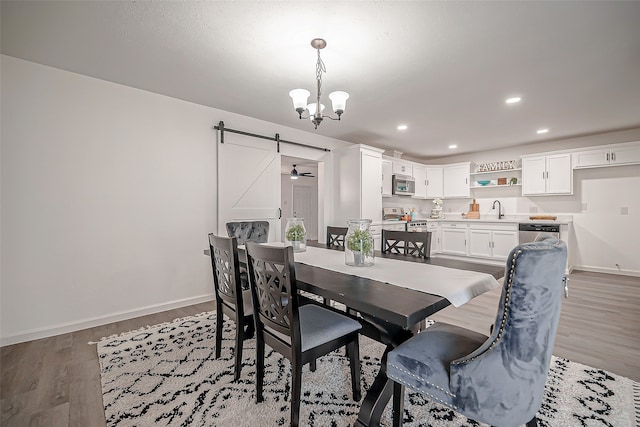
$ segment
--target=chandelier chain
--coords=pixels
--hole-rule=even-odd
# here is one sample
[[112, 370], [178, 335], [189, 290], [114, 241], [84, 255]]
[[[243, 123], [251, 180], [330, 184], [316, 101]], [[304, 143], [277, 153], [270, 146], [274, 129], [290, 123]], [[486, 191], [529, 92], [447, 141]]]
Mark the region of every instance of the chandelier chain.
[[[322, 83], [322, 73], [325, 72], [326, 74], [326, 68], [324, 63], [321, 58], [320, 53], [320, 49], [317, 49], [318, 58], [316, 66], [317, 91], [318, 91], [317, 95], [318, 99], [319, 99], [321, 95]], [[318, 109], [320, 108], [318, 104]]]

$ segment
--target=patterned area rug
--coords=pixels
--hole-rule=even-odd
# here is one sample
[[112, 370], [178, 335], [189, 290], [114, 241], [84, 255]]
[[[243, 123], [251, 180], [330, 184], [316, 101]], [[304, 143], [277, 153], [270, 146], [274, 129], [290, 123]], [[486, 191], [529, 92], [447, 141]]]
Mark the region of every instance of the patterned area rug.
[[[222, 354], [219, 360], [214, 359], [215, 314], [211, 312], [103, 339], [98, 345], [105, 416], [109, 426], [285, 426], [289, 422], [290, 362], [266, 346], [264, 403], [255, 404], [255, 340], [247, 340], [244, 346], [242, 376], [238, 382], [233, 382], [233, 327], [231, 322], [225, 322]], [[629, 379], [563, 359], [554, 357], [546, 386], [545, 395], [539, 414], [539, 426], [628, 427], [640, 426], [637, 410], [640, 399], [640, 385]], [[302, 426], [352, 426], [357, 416], [359, 402], [352, 401], [348, 360], [341, 350], [318, 360], [316, 372], [310, 372], [307, 365], [303, 370], [303, 392], [300, 416]], [[404, 426], [480, 426], [477, 422], [469, 420], [445, 407], [433, 403], [414, 393], [406, 392]], [[368, 389], [378, 369], [384, 346], [362, 336], [360, 346], [363, 392]], [[391, 426], [390, 403], [382, 419], [383, 425]]]

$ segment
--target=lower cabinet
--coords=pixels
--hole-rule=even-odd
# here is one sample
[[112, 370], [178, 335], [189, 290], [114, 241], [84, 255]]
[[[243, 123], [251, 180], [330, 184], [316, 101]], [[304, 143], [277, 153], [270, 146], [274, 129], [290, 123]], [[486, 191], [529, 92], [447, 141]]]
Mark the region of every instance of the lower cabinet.
[[441, 253], [441, 231], [439, 223], [435, 222], [429, 222], [427, 227], [427, 231], [431, 232], [431, 254]]
[[510, 252], [518, 243], [518, 225], [514, 223], [501, 224], [491, 222], [481, 223], [460, 221], [458, 222], [441, 222], [440, 227], [440, 253], [445, 254], [474, 257], [495, 260], [506, 260]]
[[467, 256], [467, 251], [468, 230], [466, 223], [453, 223], [443, 222], [441, 225], [441, 253], [446, 254]]
[[506, 260], [510, 252], [518, 243], [518, 237], [517, 224], [469, 224], [469, 256], [487, 258], [498, 260]]

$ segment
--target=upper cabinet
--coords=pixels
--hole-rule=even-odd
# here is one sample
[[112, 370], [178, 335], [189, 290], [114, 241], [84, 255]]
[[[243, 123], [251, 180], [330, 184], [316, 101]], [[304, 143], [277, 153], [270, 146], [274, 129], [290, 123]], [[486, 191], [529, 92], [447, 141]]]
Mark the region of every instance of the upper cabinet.
[[413, 168], [411, 164], [405, 161], [393, 160], [393, 164], [392, 168], [393, 174], [411, 176], [413, 176]]
[[337, 167], [338, 177], [336, 188], [336, 202], [339, 207], [334, 214], [334, 225], [346, 225], [348, 219], [359, 218], [367, 218], [376, 221], [382, 221], [382, 154], [383, 150], [364, 145], [355, 145], [341, 150], [336, 150]]
[[426, 166], [426, 176], [427, 180], [426, 185], [426, 198], [443, 198], [443, 189], [444, 185], [443, 178], [443, 167], [439, 166]]
[[413, 198], [424, 199], [427, 197], [427, 170], [426, 166], [412, 165], [413, 177], [415, 181], [415, 190]]
[[470, 174], [470, 163], [469, 162], [447, 165], [443, 166], [443, 198], [470, 198], [470, 188], [469, 184]]
[[571, 153], [564, 153], [542, 156], [522, 157], [522, 195], [548, 195], [573, 194], [572, 178], [571, 157]]
[[382, 161], [382, 197], [392, 197], [392, 161], [384, 159]]
[[573, 165], [574, 169], [599, 167], [632, 164], [636, 164], [640, 163], [640, 141], [630, 143], [601, 147], [577, 152], [573, 153]]

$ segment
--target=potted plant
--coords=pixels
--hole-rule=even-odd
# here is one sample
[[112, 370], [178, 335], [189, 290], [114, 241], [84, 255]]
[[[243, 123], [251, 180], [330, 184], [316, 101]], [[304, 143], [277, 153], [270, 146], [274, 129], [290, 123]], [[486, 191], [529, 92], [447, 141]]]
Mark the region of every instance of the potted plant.
[[369, 266], [374, 264], [374, 240], [370, 230], [371, 220], [367, 219], [362, 220], [353, 220], [349, 221], [349, 229], [346, 236], [345, 243], [345, 264], [355, 266]]
[[285, 228], [285, 243], [290, 243], [293, 247], [294, 252], [302, 252], [306, 250], [306, 230], [302, 218], [290, 218], [287, 220], [287, 224]]

